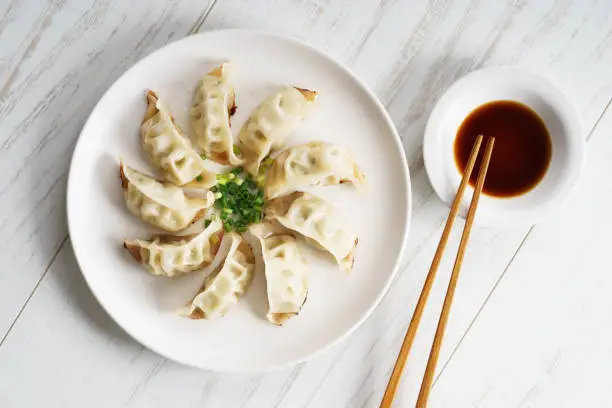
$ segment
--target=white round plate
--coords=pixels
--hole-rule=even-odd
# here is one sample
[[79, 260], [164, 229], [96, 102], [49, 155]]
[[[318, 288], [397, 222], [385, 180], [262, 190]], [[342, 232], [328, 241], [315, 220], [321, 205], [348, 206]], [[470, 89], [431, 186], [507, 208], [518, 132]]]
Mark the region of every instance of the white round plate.
[[[509, 198], [500, 198], [483, 194], [480, 199], [475, 222], [480, 225], [495, 227], [520, 227], [533, 224], [550, 214], [568, 197], [576, 184], [584, 162], [585, 142], [578, 115], [564, 94], [548, 81], [535, 74], [512, 68], [494, 67], [475, 71], [461, 78], [446, 91], [434, 108], [427, 123], [423, 145], [425, 167], [433, 187], [439, 197], [450, 206], [455, 196], [462, 177], [454, 158], [454, 142], [458, 129], [465, 118], [480, 105], [497, 100], [511, 100], [520, 102], [528, 106], [542, 118], [551, 136], [552, 154], [550, 165], [543, 179], [532, 189], [521, 195]], [[465, 218], [474, 189], [469, 185], [462, 200], [460, 214]], [[481, 150], [487, 143], [485, 138]]]
[[[139, 62], [115, 82], [95, 107], [83, 129], [73, 156], [68, 183], [68, 223], [73, 247], [80, 267], [92, 291], [109, 314], [134, 338], [157, 353], [182, 363], [216, 371], [254, 372], [277, 368], [302, 361], [345, 337], [365, 320], [390, 286], [406, 241], [411, 209], [409, 173], [400, 140], [385, 110], [372, 93], [347, 68], [320, 52], [299, 42], [267, 33], [239, 30], [210, 32], [186, 38], [162, 48]], [[175, 315], [176, 309], [186, 304], [200, 287], [205, 273], [201, 271], [173, 280], [153, 276], [131, 259], [122, 246], [123, 239], [149, 237], [153, 230], [128, 212], [124, 204], [118, 173], [119, 158], [140, 171], [153, 172], [140, 147], [139, 125], [145, 109], [145, 91], [152, 88], [168, 104], [180, 126], [191, 135], [188, 113], [197, 81], [215, 66], [227, 60], [234, 62], [238, 112], [232, 122], [234, 132], [238, 131], [252, 110], [267, 95], [289, 85], [319, 90], [318, 106], [290, 138], [288, 146], [319, 139], [347, 146], [368, 178], [368, 189], [363, 194], [348, 186], [319, 187], [309, 190], [327, 199], [342, 211], [359, 236], [354, 270], [349, 274], [340, 271], [326, 254], [305, 248], [304, 255], [311, 265], [308, 299], [300, 313], [280, 328], [265, 321], [266, 308], [265, 283], [261, 271], [237, 306], [221, 319], [196, 321]]]

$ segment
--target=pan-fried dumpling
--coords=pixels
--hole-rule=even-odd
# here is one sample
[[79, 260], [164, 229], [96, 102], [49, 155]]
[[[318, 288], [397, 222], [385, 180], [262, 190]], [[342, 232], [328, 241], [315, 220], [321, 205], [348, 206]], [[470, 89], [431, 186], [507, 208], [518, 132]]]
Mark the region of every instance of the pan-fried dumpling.
[[219, 316], [223, 316], [238, 300], [244, 293], [252, 281], [255, 267], [255, 260], [252, 249], [242, 237], [235, 233], [230, 233], [225, 236], [231, 241], [224, 259], [210, 275], [206, 278], [203, 286], [187, 307], [178, 313], [194, 319], [208, 319]]
[[311, 142], [306, 144], [286, 149], [275, 159], [267, 175], [265, 189], [266, 198], [271, 199], [306, 186], [313, 185], [325, 186], [348, 182], [360, 189], [365, 183], [365, 176], [346, 149], [338, 145], [322, 142]]
[[126, 203], [129, 210], [144, 221], [169, 232], [176, 232], [185, 228], [205, 215], [207, 208], [211, 207], [214, 202], [214, 194], [208, 190], [205, 199], [187, 197], [182, 189], [169, 183], [163, 183], [146, 175], [121, 164], [120, 169], [120, 175]]
[[219, 248], [223, 232], [222, 222], [214, 219], [201, 233], [187, 236], [159, 236], [150, 241], [146, 240], [124, 240], [124, 246], [135, 260], [147, 268], [151, 274], [161, 276], [172, 277], [185, 274], [205, 267], [211, 264]]
[[276, 325], [281, 325], [299, 312], [306, 300], [308, 288], [308, 275], [309, 269], [307, 264], [301, 256], [294, 236], [283, 229], [269, 222], [250, 225], [249, 232], [260, 241], [267, 285], [267, 296], [269, 305], [267, 320]]
[[281, 91], [266, 98], [253, 112], [241, 129], [239, 137], [246, 170], [253, 175], [257, 176], [261, 161], [273, 150], [277, 150], [281, 148], [286, 138], [295, 128], [300, 121], [306, 117], [311, 110], [318, 93], [314, 91], [292, 87], [288, 87]]
[[289, 195], [277, 198], [268, 202], [264, 211], [266, 219], [277, 221], [283, 226], [302, 235], [308, 243], [319, 249], [329, 252], [336, 260], [340, 268], [348, 272], [352, 269], [354, 261], [354, 251], [358, 242], [357, 235], [350, 229], [348, 224], [331, 204], [318, 197], [308, 193], [296, 192]]
[[182, 133], [175, 123], [173, 118], [153, 91], [147, 91], [147, 109], [141, 125], [141, 140], [143, 148], [147, 153], [152, 163], [162, 172], [164, 179], [178, 185], [183, 185], [194, 180], [208, 188], [215, 184], [216, 180], [215, 174], [207, 170], [203, 160], [193, 149], [190, 142]]
[[231, 83], [231, 67], [229, 63], [225, 63], [210, 72], [202, 78], [197, 89], [191, 110], [191, 120], [197, 144], [208, 158], [221, 164], [239, 165], [243, 161], [235, 156], [233, 138], [230, 126], [230, 118], [236, 110], [234, 89]]

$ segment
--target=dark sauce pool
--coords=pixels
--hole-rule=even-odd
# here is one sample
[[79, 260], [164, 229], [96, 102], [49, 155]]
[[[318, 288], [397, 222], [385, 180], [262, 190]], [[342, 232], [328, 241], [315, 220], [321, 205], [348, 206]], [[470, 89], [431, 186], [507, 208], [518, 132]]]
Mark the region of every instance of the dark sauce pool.
[[[501, 100], [487, 103], [478, 107], [467, 116], [459, 127], [454, 144], [454, 157], [459, 170], [463, 174], [474, 143], [479, 133], [484, 136], [483, 147], [488, 137], [495, 137], [495, 144], [484, 185], [483, 192], [489, 195], [499, 197], [511, 197], [523, 194], [536, 186], [543, 178], [550, 164], [552, 153], [552, 145], [549, 133], [542, 119], [530, 107], [518, 102]], [[482, 158], [485, 149], [481, 147], [480, 152], [470, 179], [470, 185], [475, 185]]]

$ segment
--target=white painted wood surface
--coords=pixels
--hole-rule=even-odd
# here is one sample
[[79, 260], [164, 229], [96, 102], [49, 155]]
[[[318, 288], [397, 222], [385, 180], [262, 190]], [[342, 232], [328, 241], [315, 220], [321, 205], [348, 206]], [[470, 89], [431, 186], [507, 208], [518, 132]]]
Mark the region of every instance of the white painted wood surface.
[[[557, 215], [533, 228], [501, 231], [474, 229], [450, 319], [430, 407], [612, 407], [607, 369], [612, 363], [611, 277], [607, 251], [611, 201], [612, 107], [605, 111], [612, 97], [612, 3], [603, 1], [525, 1], [293, 0], [141, 1], [13, 0], [0, 3], [0, 233], [4, 238], [0, 253], [0, 407], [250, 407], [377, 407], [434, 251], [447, 211], [430, 188], [422, 166], [421, 139], [427, 116], [438, 97], [458, 77], [478, 67], [505, 64], [535, 69], [561, 86], [579, 110], [589, 144], [587, 167], [576, 195]], [[301, 38], [344, 61], [373, 88], [390, 112], [404, 142], [413, 178], [414, 216], [407, 254], [400, 275], [373, 316], [349, 339], [311, 361], [286, 370], [258, 375], [230, 375], [199, 371], [170, 362], [135, 343], [103, 312], [82, 280], [67, 236], [64, 195], [68, 164], [80, 128], [103, 91], [133, 63], [159, 46], [194, 32], [231, 27], [265, 29]], [[450, 270], [450, 258], [442, 266], [410, 358], [396, 405], [413, 407]], [[455, 233], [450, 244], [459, 242]]]

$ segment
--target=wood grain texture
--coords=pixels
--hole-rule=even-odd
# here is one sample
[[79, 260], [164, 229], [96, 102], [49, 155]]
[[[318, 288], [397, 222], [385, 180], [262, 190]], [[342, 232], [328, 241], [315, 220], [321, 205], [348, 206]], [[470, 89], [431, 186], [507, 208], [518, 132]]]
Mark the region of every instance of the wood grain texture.
[[[471, 231], [475, 218], [480, 196], [482, 192], [496, 138], [488, 137], [486, 148], [479, 168], [477, 178], [462, 233], [445, 297], [435, 333], [416, 405], [417, 408], [426, 408], [428, 404], [428, 398], [430, 394], [441, 346], [443, 341], [449, 316], [453, 301], [463, 261], [469, 240]], [[462, 184], [470, 179], [471, 171], [467, 166], [463, 177]], [[479, 145], [483, 135], [479, 135], [476, 143]], [[468, 162], [470, 168], [473, 165]]]
[[[612, 332], [609, 324], [612, 319], [612, 277], [609, 260], [609, 233], [612, 227], [612, 219], [606, 215], [612, 205], [612, 182], [609, 176], [612, 166], [609, 159], [612, 154], [612, 108], [609, 108], [590, 139], [587, 164], [576, 194], [560, 213], [536, 227], [517, 255], [436, 385], [431, 400], [431, 407], [447, 407], [451, 401], [454, 406], [486, 407], [612, 407], [612, 397], [609, 392], [609, 368], [612, 363]], [[469, 366], [469, 376], [464, 375]]]
[[0, 77], [3, 81], [0, 90], [0, 233], [7, 238], [0, 252], [0, 262], [3, 266], [0, 276], [0, 286], [12, 288], [0, 298], [0, 340], [4, 336], [47, 268], [67, 234], [65, 207], [65, 187], [69, 163], [76, 139], [87, 116], [106, 88], [131, 65], [150, 52], [171, 40], [187, 35], [207, 9], [206, 3], [193, 1], [133, 2], [128, 9], [114, 1], [85, 1], [13, 2], [8, 4], [0, 21]]
[[[0, 231], [10, 239], [0, 251], [0, 286], [10, 288], [0, 300], [0, 332], [5, 334], [44, 273], [48, 271], [0, 348], [0, 407], [45, 406], [212, 407], [377, 407], [448, 212], [432, 191], [422, 166], [421, 141], [427, 117], [438, 96], [458, 77], [481, 66], [511, 64], [538, 70], [563, 88], [581, 113], [586, 135], [598, 120], [612, 93], [612, 4], [593, 1], [407, 1], [296, 0], [288, 1], [219, 0], [208, 15], [207, 3], [192, 1], [170, 2], [50, 1], [44, 4], [19, 0], [0, 6], [0, 209]], [[301, 38], [349, 64], [375, 91], [386, 106], [402, 136], [410, 165], [415, 200], [410, 241], [400, 275], [375, 313], [350, 339], [307, 363], [286, 370], [259, 375], [224, 375], [200, 371], [171, 363], [134, 343], [101, 311], [82, 280], [69, 244], [60, 245], [66, 236], [64, 190], [68, 162], [80, 127], [99, 96], [126, 68], [148, 52], [196, 28], [204, 30], [233, 27], [266, 29]], [[481, 406], [494, 406], [508, 394], [530, 394], [523, 406], [553, 406], [555, 388], [521, 381], [510, 357], [499, 362], [512, 376], [499, 375], [489, 349], [489, 360], [477, 362], [490, 374], [464, 388], [465, 379], [474, 373], [471, 361], [479, 347], [465, 352], [477, 327], [480, 348], [491, 338], [491, 327], [484, 323], [489, 301], [470, 331], [466, 333], [499, 281], [498, 289], [521, 269], [516, 266], [524, 249], [539, 235], [536, 227], [526, 240], [527, 228], [505, 231], [474, 229], [464, 265], [441, 353], [438, 372], [449, 366], [432, 390], [431, 406], [449, 406], [444, 394], [461, 394], [452, 407], [473, 406], [483, 394]], [[415, 358], [407, 368], [397, 405], [413, 407], [452, 262], [444, 259], [430, 299], [434, 306], [427, 308], [412, 352]], [[572, 378], [572, 369], [581, 365], [579, 348], [587, 341], [578, 339], [559, 362], [561, 382]], [[539, 255], [543, 241], [537, 241], [521, 268], [543, 269], [551, 255]], [[579, 234], [587, 234], [576, 215], [568, 213], [567, 227], [577, 228], [561, 251], [580, 244]], [[512, 286], [487, 321], [514, 311], [508, 300], [522, 293]], [[521, 367], [532, 369], [531, 363], [550, 351], [538, 342]], [[455, 357], [465, 353], [462, 364], [448, 358], [464, 337]], [[589, 221], [604, 217], [603, 206], [597, 206]], [[593, 406], [606, 406], [606, 395], [597, 394]], [[564, 259], [577, 265], [594, 266], [583, 259]], [[458, 244], [459, 233], [451, 234], [449, 249]], [[593, 343], [594, 349], [609, 352], [603, 343]], [[547, 309], [560, 322], [566, 316]], [[594, 354], [586, 360], [596, 366]], [[592, 320], [606, 317], [602, 311]]]
[[[417, 302], [394, 366], [387, 386], [384, 392], [380, 408], [388, 408], [392, 406], [406, 362], [419, 327], [421, 318], [429, 297], [430, 292], [433, 285], [440, 262], [444, 254], [449, 237], [458, 214], [463, 197], [473, 171], [484, 136], [482, 134], [477, 136], [472, 148], [464, 170], [462, 178], [454, 198], [430, 267]], [[482, 184], [479, 189], [475, 188], [473, 197], [477, 200], [474, 204], [470, 204], [470, 208], [476, 204], [482, 189]], [[473, 213], [470, 217], [470, 211], [464, 227], [470, 229], [474, 218]], [[434, 369], [429, 368], [425, 373], [431, 375], [428, 391], [433, 379]], [[463, 236], [459, 248], [465, 245]], [[439, 346], [435, 352], [439, 355]], [[487, 161], [490, 160], [490, 152]]]

